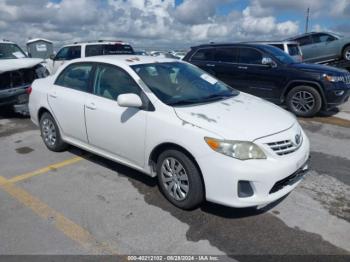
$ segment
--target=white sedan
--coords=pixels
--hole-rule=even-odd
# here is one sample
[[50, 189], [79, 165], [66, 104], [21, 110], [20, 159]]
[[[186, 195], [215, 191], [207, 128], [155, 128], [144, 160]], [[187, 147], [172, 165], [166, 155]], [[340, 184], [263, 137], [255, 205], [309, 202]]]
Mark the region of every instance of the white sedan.
[[264, 205], [283, 197], [295, 188], [307, 170], [307, 163], [309, 156], [309, 140], [296, 120], [291, 114], [266, 101], [238, 91], [228, 86], [194, 66], [182, 61], [142, 56], [105, 56], [74, 60], [62, 68], [53, 76], [35, 81], [32, 86], [29, 106], [32, 121], [40, 127], [43, 140], [48, 149], [55, 151], [63, 151], [70, 144], [131, 167], [158, 179], [160, 188], [167, 199], [180, 208], [191, 209], [196, 207], [205, 200], [233, 207], [246, 207]]

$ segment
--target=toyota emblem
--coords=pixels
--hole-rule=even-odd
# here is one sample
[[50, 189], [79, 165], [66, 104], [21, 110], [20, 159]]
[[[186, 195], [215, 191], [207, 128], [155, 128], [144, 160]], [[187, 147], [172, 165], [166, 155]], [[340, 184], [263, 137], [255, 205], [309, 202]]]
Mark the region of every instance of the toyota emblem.
[[301, 137], [298, 133], [295, 137], [295, 141], [296, 145], [299, 145], [301, 141]]

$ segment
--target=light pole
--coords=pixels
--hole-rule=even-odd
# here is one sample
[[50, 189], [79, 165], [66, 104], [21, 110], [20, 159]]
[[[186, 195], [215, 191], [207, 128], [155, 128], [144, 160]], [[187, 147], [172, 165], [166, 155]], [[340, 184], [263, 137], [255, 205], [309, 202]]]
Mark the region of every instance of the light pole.
[[307, 8], [306, 25], [305, 23], [305, 33], [309, 32], [308, 31], [309, 25], [309, 23], [310, 9], [311, 8]]

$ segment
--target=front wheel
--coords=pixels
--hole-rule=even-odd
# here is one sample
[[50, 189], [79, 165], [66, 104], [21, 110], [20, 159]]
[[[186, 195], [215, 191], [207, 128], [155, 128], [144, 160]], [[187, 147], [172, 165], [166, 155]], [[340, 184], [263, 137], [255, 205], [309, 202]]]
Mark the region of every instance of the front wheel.
[[59, 129], [53, 117], [47, 112], [45, 112], [40, 119], [40, 125], [41, 135], [44, 142], [47, 148], [52, 151], [57, 152], [61, 152], [67, 149], [68, 145], [62, 140]]
[[187, 210], [195, 208], [204, 200], [204, 188], [200, 173], [193, 161], [185, 154], [177, 150], [167, 150], [160, 155], [157, 162], [157, 172], [159, 187], [167, 199], [176, 206], [182, 209], [186, 209]]
[[349, 61], [350, 61], [350, 46], [348, 46], [344, 49], [343, 54], [343, 59]]
[[320, 110], [322, 106], [322, 99], [320, 94], [315, 88], [308, 86], [299, 86], [293, 88], [288, 94], [286, 100], [287, 105], [290, 111], [296, 115], [300, 117], [311, 117], [317, 114]]

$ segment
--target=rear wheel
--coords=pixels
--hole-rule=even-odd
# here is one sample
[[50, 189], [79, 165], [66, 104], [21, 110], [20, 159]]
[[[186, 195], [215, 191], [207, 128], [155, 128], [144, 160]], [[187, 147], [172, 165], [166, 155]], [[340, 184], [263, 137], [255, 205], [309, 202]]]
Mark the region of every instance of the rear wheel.
[[53, 117], [47, 112], [45, 112], [40, 119], [40, 125], [41, 135], [44, 142], [47, 148], [52, 151], [57, 152], [61, 152], [67, 149], [68, 145], [62, 140], [59, 129]]
[[302, 117], [311, 117], [317, 114], [320, 110], [322, 106], [322, 99], [320, 94], [315, 88], [308, 86], [297, 86], [292, 89], [288, 94], [286, 100], [287, 105], [290, 111], [296, 115]]
[[159, 187], [167, 199], [176, 206], [183, 209], [192, 209], [197, 207], [204, 199], [204, 188], [200, 173], [198, 169], [191, 159], [185, 154], [177, 150], [167, 150], [159, 156], [157, 163], [157, 171]]
[[346, 61], [350, 61], [350, 46], [349, 46], [345, 47], [345, 48], [343, 52], [343, 59], [348, 60]]

